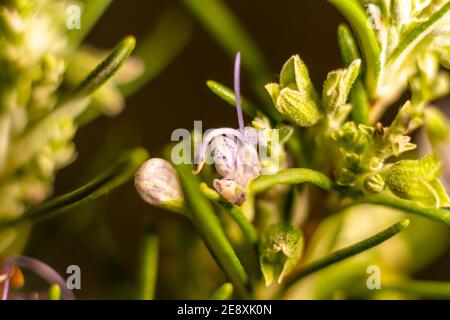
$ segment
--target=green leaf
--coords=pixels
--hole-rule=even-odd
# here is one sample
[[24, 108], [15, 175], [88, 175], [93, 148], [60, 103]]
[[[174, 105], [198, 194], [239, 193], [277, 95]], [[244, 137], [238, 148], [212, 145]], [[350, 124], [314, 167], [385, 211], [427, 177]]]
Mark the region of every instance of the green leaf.
[[88, 96], [94, 92], [112, 77], [121, 67], [134, 50], [136, 42], [134, 37], [128, 36], [117, 45], [103, 62], [98, 65], [96, 69], [92, 71], [78, 87], [70, 94], [70, 99], [78, 98]]
[[230, 283], [225, 283], [214, 292], [210, 298], [210, 300], [226, 300], [230, 299], [233, 293], [233, 285]]
[[450, 10], [450, 3], [446, 3], [430, 17], [412, 29], [404, 38], [388, 58], [388, 63], [394, 63], [400, 66], [403, 61], [426, 36], [429, 35], [440, 22], [447, 17], [447, 14]]
[[286, 223], [279, 224], [270, 226], [266, 232], [262, 236], [259, 248], [260, 256], [260, 263], [262, 272], [265, 279], [266, 286], [269, 286], [276, 279], [279, 283], [292, 271], [302, 256], [303, 248], [303, 235], [300, 230], [295, 229], [290, 225]]
[[[369, 118], [369, 100], [362, 80], [361, 79], [361, 74], [355, 82], [350, 93], [350, 101], [352, 105], [352, 119], [357, 123], [367, 125], [370, 123]], [[355, 40], [351, 31], [345, 24], [341, 24], [338, 29], [338, 41], [342, 57], [345, 64], [348, 65], [352, 63], [355, 59], [360, 59], [360, 55], [358, 46], [356, 40]]]
[[139, 167], [148, 157], [148, 153], [144, 149], [138, 148], [125, 154], [110, 168], [106, 170], [97, 177], [82, 187], [67, 194], [62, 195], [46, 202], [29, 210], [22, 216], [19, 219], [0, 225], [0, 229], [16, 225], [29, 220], [34, 223], [42, 222], [78, 206], [85, 204], [93, 200], [110, 192], [114, 189], [125, 183], [131, 179]]
[[184, 165], [178, 165], [177, 167], [183, 187], [183, 191], [185, 195], [187, 204], [190, 209], [190, 217], [192, 222], [205, 242], [218, 264], [223, 270], [233, 284], [239, 294], [243, 297], [249, 297], [249, 280], [247, 274], [242, 265], [226, 235], [213, 209], [210, 204], [200, 191], [198, 178], [192, 174], [192, 166]]
[[[209, 80], [211, 81], [207, 81], [207, 85], [210, 90], [219, 97], [221, 98], [231, 106], [235, 107], [236, 103], [236, 99], [234, 91], [222, 84], [215, 81]], [[241, 96], [241, 104], [243, 112], [251, 118], [256, 118], [258, 111], [257, 107], [252, 104], [245, 98]]]
[[83, 0], [81, 6], [81, 29], [77, 30], [78, 29], [70, 30], [69, 33], [69, 40], [70, 44], [75, 50], [78, 46], [90, 32], [100, 18], [103, 14], [108, 8], [112, 2], [112, 0]]
[[366, 77], [366, 85], [371, 97], [377, 92], [380, 75], [381, 65], [381, 55], [380, 50], [375, 33], [371, 26], [370, 20], [369, 18], [359, 3], [355, 0], [327, 0], [331, 3], [340, 11], [349, 22], [357, 37], [361, 46], [362, 52], [364, 57]]
[[157, 235], [152, 230], [148, 229], [145, 230], [142, 242], [142, 247], [140, 252], [139, 271], [139, 296], [141, 300], [153, 300], [155, 296], [156, 285], [157, 279], [158, 269], [158, 265], [159, 243]]
[[333, 182], [325, 175], [317, 171], [309, 169], [295, 168], [291, 168], [279, 172], [273, 175], [265, 175], [260, 177], [252, 182], [250, 186], [252, 192], [256, 194], [261, 193], [268, 190], [273, 187], [280, 184], [299, 184], [307, 182], [311, 183], [323, 189], [328, 191], [332, 191], [334, 187]]
[[404, 219], [388, 228], [368, 238], [349, 246], [336, 251], [324, 257], [310, 263], [302, 267], [300, 271], [289, 280], [286, 285], [286, 289], [287, 289], [303, 278], [311, 274], [324, 269], [329, 266], [368, 250], [388, 240], [409, 226], [410, 222], [408, 219]]
[[[424, 217], [429, 219], [435, 221], [445, 224], [450, 227], [450, 210], [430, 208], [423, 207], [412, 201], [406, 200], [402, 200], [398, 198], [391, 196], [384, 196], [381, 195], [377, 196], [370, 196], [358, 201], [356, 201], [349, 205], [345, 207], [346, 208], [361, 204], [370, 204], [382, 206], [396, 209], [416, 215]], [[338, 210], [341, 211], [343, 207]]]

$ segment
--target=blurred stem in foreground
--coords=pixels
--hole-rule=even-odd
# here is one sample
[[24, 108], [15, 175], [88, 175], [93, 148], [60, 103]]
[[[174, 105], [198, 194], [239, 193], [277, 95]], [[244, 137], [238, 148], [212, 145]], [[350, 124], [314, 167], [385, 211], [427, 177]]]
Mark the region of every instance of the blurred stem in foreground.
[[144, 232], [141, 251], [140, 253], [139, 272], [138, 282], [139, 286], [139, 298], [142, 300], [153, 300], [155, 296], [156, 287], [158, 270], [158, 265], [159, 243], [157, 235], [151, 229], [147, 228]]

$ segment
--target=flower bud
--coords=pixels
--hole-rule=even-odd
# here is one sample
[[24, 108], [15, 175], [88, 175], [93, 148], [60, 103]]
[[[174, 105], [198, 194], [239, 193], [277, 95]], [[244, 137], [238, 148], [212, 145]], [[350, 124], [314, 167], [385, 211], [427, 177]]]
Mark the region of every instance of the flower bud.
[[438, 179], [441, 169], [441, 164], [436, 154], [432, 154], [420, 160], [403, 160], [396, 163], [392, 166], [382, 171], [381, 174], [391, 192], [401, 198], [415, 201], [419, 204], [426, 207], [445, 207], [450, 205], [450, 201], [449, 197], [441, 183]]
[[361, 60], [358, 59], [351, 63], [348, 69], [342, 69], [330, 72], [324, 84], [322, 98], [325, 110], [329, 113], [336, 112], [334, 111], [338, 110], [343, 107], [346, 103], [352, 87], [359, 74], [361, 64]]
[[264, 275], [266, 286], [270, 285], [275, 279], [280, 283], [286, 275], [288, 275], [294, 268], [302, 255], [303, 247], [303, 235], [300, 230], [294, 229], [290, 224], [278, 224], [270, 226], [268, 230], [262, 236], [259, 248], [260, 250], [260, 263], [263, 275]]
[[223, 198], [229, 202], [233, 204], [238, 206], [242, 205], [246, 198], [246, 189], [241, 185], [234, 180], [230, 179], [215, 179], [213, 183], [214, 187], [218, 193], [220, 193]]
[[144, 163], [135, 175], [135, 185], [138, 192], [143, 200], [152, 205], [163, 207], [180, 207], [184, 200], [177, 173], [171, 164], [165, 160], [157, 158], [153, 158]]
[[302, 127], [308, 127], [317, 123], [321, 116], [318, 105], [319, 101], [318, 95], [310, 79], [308, 71], [305, 65], [298, 55], [290, 58], [284, 65], [280, 74], [280, 84], [267, 84], [266, 89], [271, 97], [274, 104], [278, 111], [294, 123]]
[[315, 125], [319, 120], [321, 116], [318, 107], [314, 101], [307, 96], [304, 92], [296, 91], [289, 88], [285, 88], [280, 91], [279, 97], [278, 95], [276, 102], [276, 107], [279, 112], [287, 117], [291, 121], [299, 126], [304, 127], [309, 127]]
[[364, 190], [368, 193], [379, 193], [384, 190], [386, 184], [384, 180], [381, 175], [377, 174], [366, 177], [364, 180]]

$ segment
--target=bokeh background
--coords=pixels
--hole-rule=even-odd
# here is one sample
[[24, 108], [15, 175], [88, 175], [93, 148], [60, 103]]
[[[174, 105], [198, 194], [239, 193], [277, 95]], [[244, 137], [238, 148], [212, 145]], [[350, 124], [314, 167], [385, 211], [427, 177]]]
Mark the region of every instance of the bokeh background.
[[[59, 173], [55, 193], [60, 194], [73, 189], [92, 178], [100, 169], [113, 162], [123, 149], [139, 145], [148, 149], [152, 156], [157, 156], [170, 139], [171, 132], [177, 128], [192, 129], [194, 120], [202, 120], [204, 128], [236, 125], [235, 112], [209, 91], [205, 84], [206, 80], [213, 79], [229, 85], [232, 83], [232, 60], [177, 0], [115, 0], [87, 39], [89, 43], [102, 48], [110, 48], [125, 35], [132, 34], [140, 41], [154, 27], [158, 17], [169, 9], [176, 10], [192, 24], [192, 35], [188, 44], [178, 57], [160, 74], [136, 94], [127, 100], [127, 107], [122, 114], [114, 118], [103, 117], [80, 130], [76, 139], [79, 155], [77, 161]], [[161, 237], [160, 268], [156, 298], [205, 298], [209, 287], [214, 288], [214, 282], [205, 274], [221, 274], [207, 256], [207, 252], [187, 222], [173, 214], [146, 205], [135, 192], [133, 184], [128, 183], [107, 196], [48, 223], [36, 227], [26, 250], [27, 255], [39, 257], [64, 274], [67, 266], [73, 264], [80, 265], [82, 272], [82, 289], [75, 294], [81, 299], [108, 299], [130, 297], [136, 284], [136, 270], [142, 230], [148, 226], [155, 229]], [[265, 55], [275, 79], [283, 63], [294, 53], [299, 53], [309, 67], [313, 81], [319, 86], [329, 71], [341, 65], [336, 39], [337, 25], [344, 20], [331, 5], [322, 0], [300, 0], [257, 1], [227, 0], [228, 4]], [[450, 252], [434, 265], [420, 274], [418, 278], [449, 280]], [[253, 97], [243, 75], [243, 91], [246, 96]], [[187, 243], [199, 243], [194, 250]], [[188, 269], [191, 264], [196, 270]]]

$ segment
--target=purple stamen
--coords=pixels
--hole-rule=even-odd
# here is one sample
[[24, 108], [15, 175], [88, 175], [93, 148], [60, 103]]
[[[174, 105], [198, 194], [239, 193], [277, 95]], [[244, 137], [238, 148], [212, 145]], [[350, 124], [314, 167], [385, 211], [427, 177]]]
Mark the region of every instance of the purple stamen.
[[242, 135], [244, 135], [244, 121], [242, 109], [241, 104], [240, 81], [240, 75], [241, 55], [239, 51], [236, 55], [235, 61], [234, 76], [234, 86], [236, 101], [236, 106], [238, 118], [239, 126]]
[[66, 281], [52, 268], [46, 264], [38, 260], [29, 257], [23, 256], [13, 256], [11, 257], [7, 257], [9, 263], [22, 268], [30, 270], [52, 285], [55, 284], [60, 286], [61, 290], [61, 298], [65, 300], [73, 300], [74, 298], [73, 293], [68, 289]]

